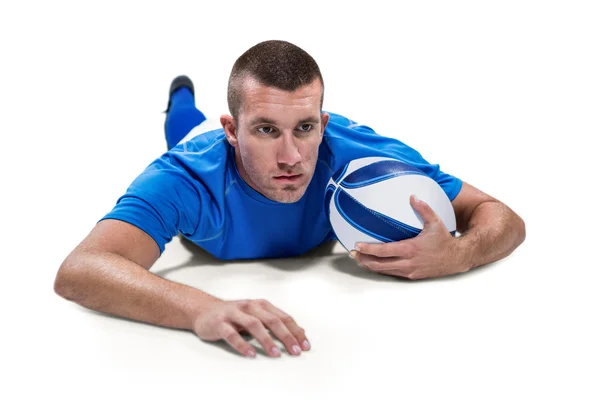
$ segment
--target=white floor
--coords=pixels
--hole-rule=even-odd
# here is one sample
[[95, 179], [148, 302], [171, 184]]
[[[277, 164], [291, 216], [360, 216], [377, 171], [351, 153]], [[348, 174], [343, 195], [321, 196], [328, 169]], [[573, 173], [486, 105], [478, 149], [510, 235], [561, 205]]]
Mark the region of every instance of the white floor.
[[[379, 1], [335, 7], [309, 1], [292, 7], [273, 2], [229, 3], [207, 10], [196, 3], [105, 2], [93, 8], [82, 2], [57, 2], [0, 6], [1, 65], [0, 76], [0, 130], [2, 138], [2, 260], [1, 398], [122, 399], [210, 398], [221, 399], [455, 398], [464, 399], [599, 398], [598, 256], [597, 137], [600, 133], [599, 11], [593, 2], [513, 1], [484, 6], [481, 2], [403, 2], [393, 11]], [[358, 268], [339, 245], [297, 259], [223, 264], [175, 239], [150, 271], [225, 299], [264, 298], [292, 315], [306, 331], [313, 348], [299, 357], [285, 355], [275, 360], [260, 353], [255, 360], [240, 357], [225, 345], [203, 342], [190, 332], [168, 329], [108, 316], [82, 308], [53, 294], [53, 281], [60, 263], [110, 208], [135, 176], [165, 150], [162, 129], [168, 84], [175, 75], [186, 73], [196, 82], [198, 107], [213, 117], [226, 112], [226, 83], [232, 64], [241, 53], [259, 41], [274, 38], [292, 41], [311, 53], [320, 65], [326, 84], [325, 109], [338, 112], [415, 147], [428, 160], [505, 202], [526, 220], [528, 240], [505, 260], [455, 277], [413, 283], [370, 273]]]

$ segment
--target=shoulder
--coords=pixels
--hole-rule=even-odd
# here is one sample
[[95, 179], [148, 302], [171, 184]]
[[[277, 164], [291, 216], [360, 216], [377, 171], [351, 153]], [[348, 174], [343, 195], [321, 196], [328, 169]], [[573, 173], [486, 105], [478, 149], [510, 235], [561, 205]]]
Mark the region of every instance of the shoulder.
[[231, 147], [222, 129], [218, 129], [200, 134], [187, 141], [176, 146], [165, 154], [156, 162], [168, 164], [170, 168], [183, 172], [188, 175], [191, 179], [199, 180], [205, 184], [211, 181], [217, 175], [224, 173], [228, 164], [226, 161], [231, 155]]
[[328, 111], [330, 117], [323, 136], [323, 145], [329, 153], [330, 152], [337, 162], [333, 164], [344, 164], [355, 158], [374, 156], [394, 156], [389, 152], [396, 153], [399, 149], [404, 147], [403, 143], [396, 139], [380, 135], [368, 125], [358, 122], [346, 116]]
[[320, 158], [327, 163], [331, 170], [336, 171], [343, 167], [352, 160], [365, 157], [386, 157], [401, 161], [419, 169], [440, 184], [451, 199], [455, 197], [461, 185], [460, 179], [442, 171], [438, 163], [431, 163], [422, 156], [421, 152], [396, 138], [379, 134], [369, 126], [355, 121], [345, 116], [330, 112], [330, 121], [326, 128], [320, 153]]
[[377, 140], [389, 140], [390, 138], [380, 135], [373, 129], [370, 126], [352, 119], [344, 115], [327, 111], [330, 117], [324, 133], [324, 139], [329, 140], [340, 140], [350, 142], [356, 142], [363, 143], [374, 139]]
[[225, 173], [230, 145], [226, 140], [225, 135], [217, 130], [202, 134], [184, 143], [178, 145], [166, 152], [149, 164], [130, 186], [129, 191], [151, 192], [160, 197], [167, 194], [174, 195], [183, 191], [189, 193], [214, 192], [219, 190], [219, 183], [222, 183], [222, 178]]
[[127, 222], [148, 233], [157, 243], [161, 253], [166, 243], [179, 232], [188, 235], [198, 234], [203, 237], [212, 233], [214, 227], [211, 222], [223, 199], [227, 163], [222, 159], [228, 155], [227, 146], [215, 134], [214, 138], [206, 137], [195, 140], [186, 146], [180, 145], [163, 154], [147, 166], [132, 182], [113, 208], [103, 219], [115, 219]]
[[174, 155], [181, 154], [200, 154], [205, 153], [209, 156], [217, 156], [221, 155], [227, 151], [229, 145], [227, 141], [226, 137], [222, 128], [211, 130], [211, 131], [200, 133], [194, 135], [194, 129], [188, 134], [191, 138], [184, 142], [177, 145], [167, 152]]
[[349, 118], [343, 115], [329, 111], [324, 111], [329, 114], [329, 124], [327, 125], [332, 124], [338, 126], [346, 127], [350, 127], [355, 124], [356, 124], [356, 122]]

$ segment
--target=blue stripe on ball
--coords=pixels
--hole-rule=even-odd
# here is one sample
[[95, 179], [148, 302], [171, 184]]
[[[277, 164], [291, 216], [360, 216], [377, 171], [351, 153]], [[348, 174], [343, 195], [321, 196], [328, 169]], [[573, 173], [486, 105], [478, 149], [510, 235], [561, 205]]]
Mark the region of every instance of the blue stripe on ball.
[[417, 168], [397, 160], [385, 160], [372, 163], [360, 168], [346, 176], [340, 185], [346, 188], [357, 188], [362, 187], [379, 182], [387, 180], [400, 175], [417, 174], [427, 176], [424, 172]]
[[340, 214], [351, 226], [367, 235], [384, 242], [391, 242], [403, 240], [417, 236], [420, 230], [405, 224], [369, 209], [364, 206], [339, 187], [335, 193], [334, 199], [336, 206]]
[[373, 210], [366, 208], [371, 212], [375, 214], [375, 215], [396, 227], [398, 229], [406, 231], [407, 235], [412, 235], [411, 237], [417, 236], [421, 231], [421, 229], [414, 227], [397, 220]]
[[343, 169], [339, 169], [332, 177], [335, 183], [339, 183], [339, 181], [343, 176], [347, 170], [349, 165], [349, 163], [345, 165]]
[[325, 211], [328, 221], [330, 217], [330, 204], [331, 198], [333, 194], [335, 191], [335, 187], [333, 184], [329, 184], [326, 189], [325, 196], [325, 203], [324, 201], [325, 207]]

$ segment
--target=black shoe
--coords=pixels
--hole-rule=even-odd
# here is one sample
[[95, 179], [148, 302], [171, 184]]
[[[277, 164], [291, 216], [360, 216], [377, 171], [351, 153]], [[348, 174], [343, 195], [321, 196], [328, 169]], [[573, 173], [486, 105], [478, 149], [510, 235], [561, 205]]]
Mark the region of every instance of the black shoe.
[[169, 93], [169, 99], [167, 109], [166, 108], [165, 113], [169, 112], [171, 104], [171, 97], [173, 93], [182, 87], [187, 87], [191, 91], [193, 96], [195, 94], [194, 87], [193, 83], [190, 78], [185, 75], [180, 75], [173, 79], [170, 86]]

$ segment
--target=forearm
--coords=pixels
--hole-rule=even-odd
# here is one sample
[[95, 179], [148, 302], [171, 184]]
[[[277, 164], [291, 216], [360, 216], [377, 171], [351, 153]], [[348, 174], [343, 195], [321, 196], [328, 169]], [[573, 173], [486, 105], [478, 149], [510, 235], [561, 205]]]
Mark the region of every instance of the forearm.
[[108, 253], [80, 253], [66, 260], [56, 276], [55, 291], [61, 296], [86, 308], [131, 319], [167, 327], [191, 330], [194, 318], [213, 304], [221, 300], [192, 287], [167, 280], [154, 274], [137, 264], [119, 255]]
[[505, 205], [499, 202], [484, 202], [474, 210], [469, 220], [468, 228], [457, 240], [462, 267], [467, 270], [499, 260], [509, 255], [525, 240], [525, 224], [521, 218]]

